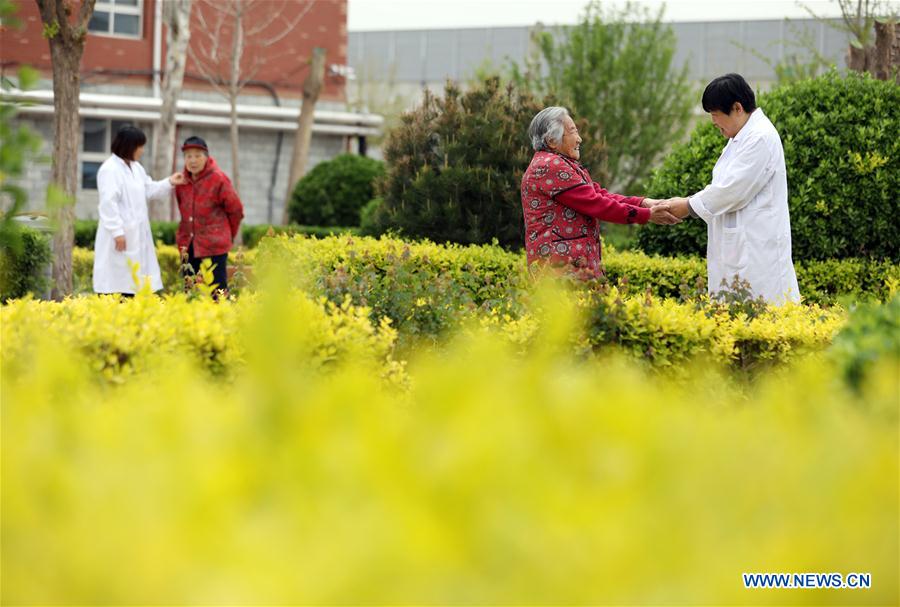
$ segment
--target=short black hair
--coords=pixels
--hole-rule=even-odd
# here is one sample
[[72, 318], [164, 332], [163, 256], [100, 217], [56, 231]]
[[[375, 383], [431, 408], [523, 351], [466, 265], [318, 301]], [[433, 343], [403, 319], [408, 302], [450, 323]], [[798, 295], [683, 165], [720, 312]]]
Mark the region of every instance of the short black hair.
[[125, 125], [118, 130], [112, 143], [111, 150], [115, 155], [125, 160], [134, 160], [134, 153], [137, 148], [146, 144], [147, 139], [145, 133], [138, 128], [132, 125]]
[[716, 110], [726, 114], [730, 114], [735, 102], [740, 102], [745, 112], [750, 113], [757, 109], [754, 92], [746, 81], [740, 74], [731, 73], [714, 79], [707, 85], [702, 97], [702, 107], [708, 114]]

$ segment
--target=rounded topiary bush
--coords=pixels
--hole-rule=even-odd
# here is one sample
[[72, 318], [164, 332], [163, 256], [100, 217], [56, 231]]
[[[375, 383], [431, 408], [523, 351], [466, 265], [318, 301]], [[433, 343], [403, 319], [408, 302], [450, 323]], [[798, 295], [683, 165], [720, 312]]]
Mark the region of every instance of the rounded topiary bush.
[[296, 183], [292, 196], [289, 209], [290, 218], [294, 222], [302, 225], [325, 226], [358, 226], [360, 221], [360, 211], [373, 197], [374, 181], [384, 173], [383, 162], [358, 155], [345, 154], [340, 155], [329, 161], [321, 162]]
[[[401, 124], [389, 134], [384, 150], [387, 172], [379, 188], [382, 202], [367, 210], [367, 220], [375, 223], [375, 232], [396, 231], [407, 237], [423, 237], [438, 242], [453, 242], [465, 244], [484, 244], [496, 239], [502, 246], [518, 248], [523, 245], [523, 224], [520, 191], [521, 178], [533, 155], [526, 130], [535, 114], [547, 105], [555, 105], [549, 98], [541, 102], [513, 84], [503, 86], [495, 76], [477, 83], [463, 92], [454, 84], [448, 82], [442, 98], [427, 94], [422, 104], [402, 117]], [[584, 140], [581, 147], [582, 161], [593, 170], [594, 179], [603, 182], [602, 170], [606, 157], [597, 125], [589, 125], [575, 118]]]
[[[757, 102], [778, 130], [784, 146], [789, 194], [794, 259], [816, 259], [858, 257], [877, 257], [900, 261], [900, 215], [897, 211], [900, 200], [900, 88], [895, 82], [875, 80], [867, 74], [851, 73], [844, 75], [832, 71], [820, 77], [785, 85], [758, 96]], [[726, 142], [709, 121], [697, 126], [688, 142], [676, 147], [653, 176], [646, 194], [651, 197], [688, 196], [699, 191], [710, 182], [712, 169]], [[640, 230], [638, 245], [647, 252], [665, 254], [691, 253], [704, 254], [706, 246], [706, 224], [699, 220], [688, 220], [674, 227], [648, 226]]]

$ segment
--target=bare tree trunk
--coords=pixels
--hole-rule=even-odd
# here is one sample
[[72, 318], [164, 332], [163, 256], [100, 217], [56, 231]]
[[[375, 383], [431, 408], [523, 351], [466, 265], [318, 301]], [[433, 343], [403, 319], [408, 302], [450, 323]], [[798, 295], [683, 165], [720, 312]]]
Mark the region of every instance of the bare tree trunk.
[[[239, 135], [237, 105], [238, 98], [242, 86], [241, 77], [241, 60], [244, 50], [244, 41], [243, 12], [247, 7], [237, 4], [235, 12], [233, 43], [233, 50], [229, 83], [230, 119], [230, 134], [232, 158], [232, 178], [234, 187], [239, 197], [241, 196], [239, 154]], [[239, 229], [234, 240], [235, 245], [242, 245], [242, 235]]]
[[48, 209], [56, 224], [53, 242], [54, 249], [52, 299], [59, 300], [72, 293], [72, 251], [74, 243], [75, 199], [78, 183], [78, 166], [80, 131], [79, 107], [80, 83], [80, 64], [84, 49], [87, 24], [93, 12], [95, 0], [82, 0], [76, 23], [69, 23], [69, 13], [73, 10], [65, 0], [36, 0], [49, 44], [53, 74], [54, 104], [54, 145], [51, 168], [51, 184], [59, 188], [66, 197], [66, 201]]
[[59, 300], [72, 293], [73, 286], [72, 267], [72, 251], [74, 243], [75, 204], [78, 184], [78, 161], [80, 134], [79, 102], [80, 84], [79, 67], [81, 53], [71, 52], [66, 45], [51, 43], [51, 57], [54, 68], [53, 88], [54, 92], [54, 145], [52, 157], [51, 182], [61, 189], [67, 198], [66, 202], [49, 210], [57, 225], [53, 238], [53, 248], [54, 254], [52, 299]]
[[880, 80], [889, 80], [893, 75], [894, 70], [899, 66], [894, 66], [893, 57], [894, 46], [897, 42], [896, 29], [896, 24], [890, 21], [876, 21], [875, 26], [875, 44], [874, 63], [872, 70], [875, 77]]
[[851, 44], [848, 46], [847, 55], [847, 64], [849, 69], [858, 72], [864, 72], [868, 70], [869, 62], [869, 57], [868, 48]]
[[[154, 146], [153, 176], [158, 179], [170, 174], [174, 168], [177, 102], [181, 93], [186, 63], [187, 49], [190, 39], [190, 19], [192, 0], [168, 0], [163, 5], [163, 18], [167, 28], [166, 42], [167, 46], [165, 69], [162, 84], [162, 104], [156, 142]], [[155, 220], [172, 219], [172, 205], [158, 202], [150, 206], [150, 217]]]
[[282, 220], [283, 225], [289, 223], [289, 208], [295, 183], [303, 176], [307, 165], [311, 140], [315, 106], [322, 89], [324, 79], [325, 53], [324, 48], [316, 47], [313, 52], [310, 71], [304, 83], [303, 90], [303, 100], [299, 116], [292, 157], [291, 169], [289, 175], [287, 192], [284, 205]]
[[233, 40], [233, 51], [231, 63], [231, 72], [229, 80], [230, 122], [230, 133], [232, 157], [232, 180], [236, 191], [240, 197], [239, 156], [239, 143], [238, 120], [236, 105], [241, 85], [240, 81], [241, 69], [240, 63], [243, 52], [243, 34], [242, 15], [239, 8], [235, 13]]

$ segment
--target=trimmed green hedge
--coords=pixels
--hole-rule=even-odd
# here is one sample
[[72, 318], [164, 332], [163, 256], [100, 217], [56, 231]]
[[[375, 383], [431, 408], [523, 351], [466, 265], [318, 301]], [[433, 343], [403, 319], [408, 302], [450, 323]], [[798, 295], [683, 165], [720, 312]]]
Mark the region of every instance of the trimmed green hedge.
[[[356, 227], [330, 227], [297, 225], [281, 226], [271, 226], [267, 224], [242, 225], [241, 230], [244, 247], [251, 248], [255, 247], [261, 238], [266, 235], [271, 227], [274, 234], [285, 234], [289, 235], [302, 234], [315, 237], [324, 237], [341, 234], [358, 234], [360, 229]], [[77, 220], [75, 227], [75, 246], [93, 250], [98, 224], [97, 220]], [[178, 222], [150, 222], [155, 242], [174, 246]]]
[[[488, 245], [466, 247], [436, 245], [428, 242], [410, 243], [385, 237], [380, 240], [352, 236], [334, 237], [323, 233], [314, 238], [287, 240], [281, 238], [265, 239], [273, 244], [264, 256], [271, 256], [274, 250], [284, 257], [283, 263], [288, 272], [306, 275], [306, 285], [335, 287], [335, 302], [346, 293], [363, 293], [367, 298], [378, 292], [396, 290], [390, 297], [418, 299], [423, 289], [447, 289], [446, 297], [480, 305], [490, 300], [492, 306], [505, 299], [512, 301], [528, 282], [523, 255]], [[706, 261], [698, 256], [665, 257], [648, 255], [635, 251], [617, 251], [607, 245], [603, 260], [608, 282], [630, 293], [650, 292], [654, 296], [687, 300], [706, 293]], [[799, 262], [795, 264], [802, 296], [807, 303], [830, 305], [843, 300], [887, 300], [900, 283], [900, 264], [864, 259]], [[181, 288], [178, 279], [180, 263], [175, 247], [163, 246], [156, 250], [167, 288]], [[89, 291], [93, 250], [76, 248], [73, 255], [76, 291]], [[244, 253], [243, 264], [254, 265], [259, 248]], [[371, 282], [383, 282], [382, 273], [390, 273], [388, 281], [376, 287]], [[266, 233], [257, 229], [253, 237], [258, 240]], [[441, 272], [450, 272], [452, 280], [444, 281]], [[238, 263], [233, 255], [231, 264]]]
[[[864, 259], [844, 259], [797, 261], [795, 265], [801, 295], [807, 303], [832, 304], [843, 298], [858, 300], [876, 299], [882, 301], [889, 298], [891, 285], [900, 283], [900, 265], [887, 261]], [[608, 280], [615, 285], [624, 281], [630, 291], [644, 291], [648, 290], [655, 295], [665, 297], [689, 297], [706, 291], [706, 262], [704, 258], [696, 256], [665, 257], [656, 255], [648, 255], [635, 251], [619, 252], [606, 247], [603, 260]]]
[[[900, 216], [896, 213], [900, 192], [900, 86], [852, 72], [845, 75], [831, 72], [818, 78], [793, 83], [759, 96], [758, 103], [779, 131], [783, 142], [789, 190], [793, 252], [795, 260], [867, 257], [900, 260]], [[689, 141], [675, 148], [652, 178], [646, 194], [656, 198], [695, 194], [710, 182], [712, 169], [726, 142], [710, 122], [705, 121], [696, 128]], [[676, 226], [645, 226], [638, 234], [639, 246], [646, 252], [668, 255], [685, 254], [705, 254], [707, 227], [702, 220], [690, 220]]]
[[328, 227], [318, 226], [291, 225], [285, 226], [272, 226], [264, 224], [248, 225], [241, 228], [243, 241], [243, 245], [248, 248], [256, 247], [261, 239], [267, 235], [271, 229], [273, 235], [304, 235], [317, 238], [322, 238], [344, 234], [351, 235], [357, 235], [361, 232], [359, 227], [346, 227], [332, 226]]
[[[76, 220], [75, 225], [75, 246], [93, 249], [98, 226], [98, 220]], [[175, 238], [179, 222], [157, 222], [155, 221], [151, 223], [151, 229], [153, 233], [154, 241], [160, 241], [164, 244], [169, 245], [175, 245]]]
[[476, 308], [487, 310], [499, 309], [514, 305], [520, 292], [528, 283], [523, 257], [507, 252], [498, 246], [484, 245], [479, 246], [439, 245], [427, 241], [414, 243], [386, 237], [377, 240], [365, 237], [335, 237], [320, 239], [279, 237], [266, 239], [259, 245], [254, 274], [263, 279], [272, 272], [283, 273], [291, 284], [339, 304], [349, 297], [355, 304], [369, 307], [376, 322], [389, 317], [404, 336], [433, 337], [454, 326], [463, 314]]

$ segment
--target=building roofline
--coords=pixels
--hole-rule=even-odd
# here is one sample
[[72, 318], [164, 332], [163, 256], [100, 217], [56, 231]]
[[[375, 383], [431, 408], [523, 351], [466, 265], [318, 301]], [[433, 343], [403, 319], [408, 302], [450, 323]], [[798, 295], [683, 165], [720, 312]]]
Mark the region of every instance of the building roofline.
[[[115, 95], [98, 93], [80, 92], [79, 115], [86, 117], [99, 117], [137, 120], [154, 123], [160, 120], [161, 100], [150, 96]], [[314, 115], [313, 133], [356, 136], [377, 136], [384, 122], [383, 117], [378, 114], [346, 112], [327, 110], [315, 110]], [[289, 131], [296, 131], [300, 108], [237, 104], [238, 126], [253, 129]], [[176, 121], [181, 124], [220, 126], [230, 126], [230, 105], [223, 103], [180, 99], [177, 105]], [[0, 94], [0, 101], [23, 103], [18, 110], [24, 114], [53, 114], [53, 90], [22, 91], [14, 89]]]

